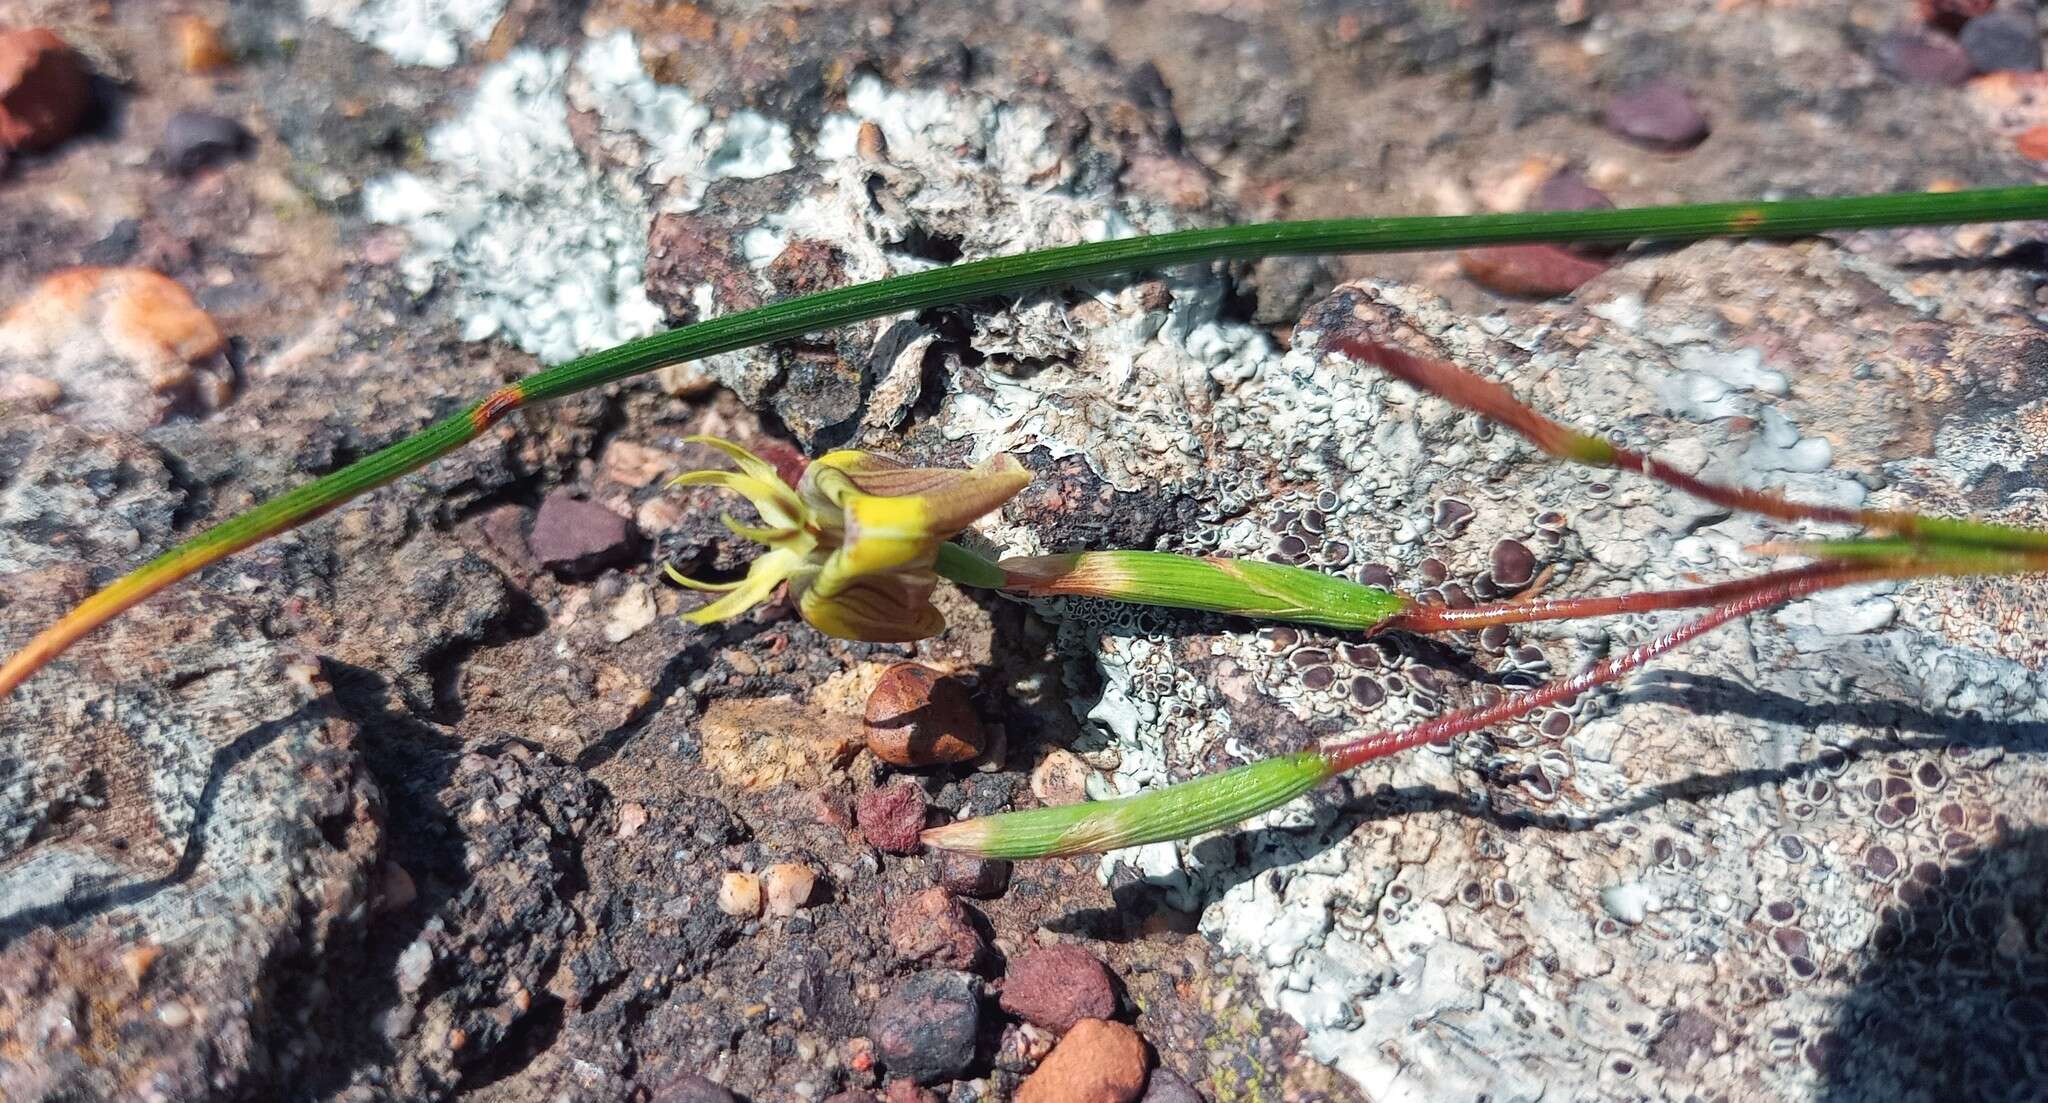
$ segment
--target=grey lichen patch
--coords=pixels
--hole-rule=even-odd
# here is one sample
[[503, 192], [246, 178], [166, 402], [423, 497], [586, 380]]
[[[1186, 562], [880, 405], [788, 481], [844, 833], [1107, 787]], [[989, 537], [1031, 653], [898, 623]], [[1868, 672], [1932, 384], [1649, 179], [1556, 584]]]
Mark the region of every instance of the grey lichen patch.
[[[647, 232], [653, 206], [691, 210], [713, 180], [759, 178], [791, 168], [788, 126], [745, 111], [717, 121], [684, 90], [655, 84], [642, 68], [633, 38], [622, 32], [587, 43], [572, 61], [567, 51], [520, 49], [484, 72], [464, 113], [429, 132], [426, 151], [433, 168], [424, 173], [402, 172], [371, 181], [362, 196], [367, 217], [408, 229], [415, 246], [403, 264], [410, 286], [423, 294], [446, 272], [457, 289], [466, 337], [477, 341], [502, 332], [517, 345], [553, 362], [651, 333], [662, 319], [643, 288]], [[579, 145], [570, 122], [572, 108], [594, 116], [600, 157]]]
[[[1306, 1027], [1309, 1047], [1379, 1099], [1524, 1098], [1535, 1084], [1572, 1097], [1682, 1096], [1736, 1086], [1779, 1098], [1819, 1095], [1844, 1043], [1834, 1030], [1861, 966], [1933, 873], [2044, 819], [2041, 681], [2026, 636], [2038, 586], [1865, 587], [1726, 629], [1624, 689], [1376, 766], [1241, 831], [1109, 858], [1202, 915], [1206, 934], [1254, 965], [1263, 997]], [[1311, 308], [1285, 350], [1229, 312], [1223, 277], [1205, 268], [1037, 294], [954, 318], [891, 319], [811, 344], [717, 356], [704, 370], [814, 444], [841, 436], [964, 462], [1006, 450], [1035, 456], [1064, 484], [1173, 519], [1158, 545], [1314, 566], [1454, 604], [1523, 592], [1602, 593], [1761, 570], [1755, 544], [1823, 532], [1729, 516], [1638, 480], [1544, 462], [1508, 435], [1327, 353], [1335, 333], [1361, 333], [1488, 370], [1559, 418], [1607, 431], [1689, 470], [1835, 502], [1933, 506], [2030, 520], [2042, 449], [2025, 373], [1999, 376], [1950, 309], [1882, 263], [1817, 246], [1739, 245], [1628, 260], [1571, 304], [1471, 320], [1411, 286], [1355, 283]], [[1120, 191], [1055, 109], [859, 76], [815, 132], [790, 138], [790, 173], [739, 203], [699, 185], [729, 164], [732, 185], [776, 158], [724, 158], [721, 143], [663, 135], [648, 118], [699, 119], [686, 98], [638, 81], [616, 39], [576, 55], [516, 54], [486, 75], [468, 120], [497, 118], [552, 152], [531, 200], [437, 153], [432, 186], [530, 213], [564, 204], [602, 232], [560, 247], [547, 234], [501, 240], [437, 211], [412, 222], [424, 271], [451, 276], [475, 335], [501, 331], [549, 357], [652, 325], [634, 291], [649, 214], [665, 213], [662, 303], [704, 318], [812, 284], [883, 277], [950, 260], [1174, 227], [1174, 217]], [[1669, 617], [1489, 633], [1471, 639], [1378, 641], [1065, 602], [1046, 606], [1075, 665], [1096, 796], [1134, 791], [1341, 732], [1397, 726], [1548, 678], [1640, 640]], [[487, 258], [529, 247], [596, 281], [576, 303], [535, 298], [546, 271], [500, 286]], [[1040, 501], [982, 530], [1006, 552], [1058, 551]], [[596, 136], [571, 132], [568, 106], [596, 117]], [[1995, 383], [2012, 413], [1973, 398]], [[2016, 312], [2016, 289], [1987, 288]]]
[[[1832, 1073], [1814, 1055], [1883, 929], [1903, 872], [1996, 845], [2015, 827], [2044, 821], [2043, 683], [2025, 640], [2007, 640], [2039, 603], [2037, 584], [2004, 581], [1966, 588], [1865, 586], [1726, 629], [1619, 691], [1383, 764], [1237, 833], [1108, 857], [1104, 872], [1129, 865], [1178, 902], [1205, 901], [1203, 931], [1258, 964], [1265, 998], [1306, 1026], [1311, 1047], [1378, 1099], [1523, 1098], [1534, 1083], [1584, 1097], [1673, 1097], [1739, 1082], [1776, 1097], [1811, 1097]], [[1901, 451], [1887, 413], [1920, 384], [1909, 371], [1874, 371], [1856, 396], [1807, 369], [1932, 320], [1869, 281], [1898, 276], [1821, 251], [1742, 245], [1639, 260], [1605, 294], [1536, 322], [1456, 317], [1429, 295], [1389, 283], [1347, 286], [1308, 313], [1284, 356], [1262, 349], [1222, 372], [1157, 325], [1143, 342], [1113, 312], [1062, 335], [1072, 352], [1030, 374], [959, 378], [945, 411], [948, 433], [1001, 448], [1025, 440], [1147, 487], [1164, 502], [1194, 497], [1205, 525], [1166, 540], [1173, 546], [1318, 566], [1453, 604], [1513, 594], [1548, 567], [1550, 593], [1614, 592], [1761, 570], [1755, 544], [1829, 531], [1729, 516], [1639, 480], [1548, 463], [1505, 434], [1323, 351], [1339, 329], [1446, 355], [1500, 377], [1552, 415], [1607, 431], [1706, 476], [1842, 503], [1983, 508], [1988, 472], [2032, 470], [2046, 447], [2024, 405], [1988, 434], [1937, 417], [1925, 456]], [[1195, 622], [1074, 602], [1048, 606], [1070, 651], [1100, 670], [1081, 749], [1110, 771], [1102, 790], [1128, 792], [1329, 733], [1396, 726], [1544, 679], [1641, 640], [1670, 616], [1532, 629], [1431, 643]], [[1771, 269], [1773, 318], [1745, 337], [1701, 299], [1725, 273]], [[2031, 521], [2036, 495], [2014, 482], [1991, 512]], [[1638, 290], [1676, 276], [1687, 290], [1651, 301]], [[1836, 318], [1853, 338], [1790, 322]], [[1258, 344], [1212, 319], [1230, 348]], [[1876, 461], [1877, 471], [1844, 471], [1842, 455]], [[1029, 532], [1001, 530], [997, 539], [1031, 548]]]
[[486, 40], [506, 7], [506, 0], [307, 0], [307, 14], [340, 28], [359, 40], [380, 50], [402, 63], [441, 68], [453, 65], [468, 49]]

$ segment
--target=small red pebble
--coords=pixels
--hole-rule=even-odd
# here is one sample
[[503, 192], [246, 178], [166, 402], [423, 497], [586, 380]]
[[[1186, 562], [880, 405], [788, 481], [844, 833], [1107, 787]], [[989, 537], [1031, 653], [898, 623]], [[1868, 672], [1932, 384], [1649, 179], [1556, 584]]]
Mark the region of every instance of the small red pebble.
[[1606, 264], [1552, 244], [1534, 244], [1476, 248], [1458, 253], [1460, 269], [1474, 281], [1496, 292], [1517, 296], [1550, 297], [1569, 293], [1606, 270]]
[[82, 58], [54, 33], [42, 27], [0, 33], [0, 148], [12, 150], [39, 150], [48, 148], [71, 136], [85, 117], [92, 102], [88, 70]]
[[900, 855], [916, 854], [921, 848], [920, 835], [925, 826], [926, 802], [922, 788], [913, 782], [905, 781], [861, 794], [856, 811], [859, 830], [869, 843], [885, 853]]
[[1696, 146], [1710, 134], [1711, 124], [1693, 94], [1686, 86], [1667, 78], [1654, 78], [1618, 89], [1609, 98], [1603, 113], [1603, 124], [1611, 131], [1639, 145], [1667, 152], [1681, 152]]
[[2019, 134], [2015, 140], [2017, 151], [2023, 156], [2036, 161], [2048, 161], [2048, 123], [2031, 128]]
[[890, 1082], [885, 1090], [881, 1103], [941, 1103], [941, 1097], [934, 1092], [908, 1079], [898, 1079]]
[[1004, 1010], [1032, 1024], [1057, 1033], [1064, 1033], [1083, 1019], [1105, 1019], [1116, 1013], [1117, 1000], [1112, 979], [1106, 967], [1084, 948], [1066, 944], [1042, 946], [1018, 957], [1008, 968], [999, 1002]]

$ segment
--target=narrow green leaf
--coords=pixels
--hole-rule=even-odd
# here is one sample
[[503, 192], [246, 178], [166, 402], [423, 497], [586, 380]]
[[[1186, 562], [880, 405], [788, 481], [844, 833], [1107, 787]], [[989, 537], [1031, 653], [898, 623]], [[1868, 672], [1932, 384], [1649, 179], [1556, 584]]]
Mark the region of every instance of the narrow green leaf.
[[1279, 756], [1175, 785], [1123, 798], [1001, 814], [969, 820], [926, 831], [922, 839], [929, 846], [991, 858], [1026, 859], [1089, 853], [1187, 837], [1234, 824], [1287, 803], [1331, 776], [1331, 767], [1320, 754], [1311, 751]]
[[1033, 596], [1093, 596], [1129, 602], [1315, 625], [1345, 630], [1369, 630], [1410, 606], [1399, 594], [1353, 582], [1331, 574], [1257, 560], [1190, 556], [1148, 551], [1106, 551], [1002, 560], [1006, 591]]

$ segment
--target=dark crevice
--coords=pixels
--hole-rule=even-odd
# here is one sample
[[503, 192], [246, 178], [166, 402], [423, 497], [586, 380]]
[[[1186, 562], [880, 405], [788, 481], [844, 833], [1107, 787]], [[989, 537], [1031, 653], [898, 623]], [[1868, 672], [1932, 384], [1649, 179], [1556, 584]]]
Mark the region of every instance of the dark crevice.
[[176, 453], [162, 446], [150, 445], [167, 473], [172, 488], [179, 496], [177, 504], [172, 507], [170, 522], [171, 532], [184, 532], [209, 513], [211, 504], [211, 487], [194, 475], [189, 465]]

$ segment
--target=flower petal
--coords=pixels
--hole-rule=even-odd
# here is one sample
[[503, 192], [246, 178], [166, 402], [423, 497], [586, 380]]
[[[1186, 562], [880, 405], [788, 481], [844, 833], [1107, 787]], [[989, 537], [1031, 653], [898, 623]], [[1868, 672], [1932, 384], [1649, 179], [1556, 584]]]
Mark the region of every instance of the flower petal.
[[720, 514], [720, 521], [728, 530], [745, 539], [771, 546], [777, 546], [789, 540], [795, 533], [789, 528], [757, 528], [741, 524], [729, 514]]
[[805, 568], [804, 556], [791, 551], [775, 548], [755, 560], [746, 578], [721, 598], [681, 615], [685, 621], [701, 625], [738, 616], [767, 599], [779, 584]]
[[803, 481], [806, 502], [824, 499], [845, 513], [842, 570], [855, 576], [912, 564], [928, 565], [938, 543], [951, 538], [979, 517], [999, 507], [1029, 483], [1030, 475], [1012, 456], [1000, 455], [974, 469], [908, 468], [871, 454], [848, 450], [831, 453], [812, 464]]
[[806, 472], [803, 482], [814, 486], [833, 504], [845, 509], [852, 494], [886, 498], [916, 498], [930, 502], [934, 525], [951, 535], [1004, 503], [1030, 482], [1030, 473], [1012, 455], [1000, 454], [971, 469], [909, 467], [886, 457], [856, 450], [839, 450], [818, 458]]
[[772, 484], [786, 485], [778, 470], [769, 462], [748, 450], [730, 441], [715, 436], [694, 435], [683, 438], [683, 443], [703, 445], [714, 449], [729, 457], [742, 472], [752, 477]]
[[847, 578], [830, 594], [822, 593], [816, 584], [804, 589], [799, 600], [799, 612], [808, 623], [830, 636], [869, 642], [909, 642], [933, 636], [945, 629], [944, 617], [929, 600], [937, 578], [928, 572], [892, 572]]
[[744, 474], [728, 471], [707, 469], [688, 472], [674, 477], [668, 484], [673, 487], [711, 485], [737, 493], [748, 500], [771, 526], [784, 529], [798, 528], [803, 511], [803, 504], [789, 488], [778, 480], [766, 481]]
[[702, 592], [726, 593], [736, 589], [744, 583], [740, 581], [719, 583], [705, 582], [684, 576], [673, 564], [663, 563], [663, 570], [671, 580], [686, 588]]

